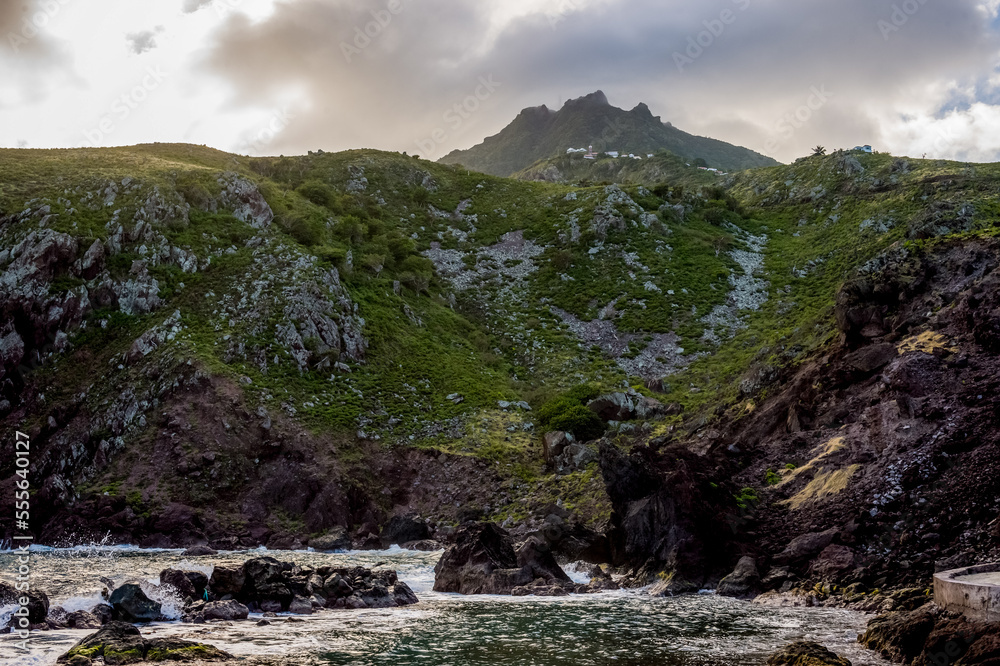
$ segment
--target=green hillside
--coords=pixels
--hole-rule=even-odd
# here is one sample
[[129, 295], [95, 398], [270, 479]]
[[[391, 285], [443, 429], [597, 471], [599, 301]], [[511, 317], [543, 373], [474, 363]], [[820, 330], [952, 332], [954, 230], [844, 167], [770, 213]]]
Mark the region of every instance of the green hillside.
[[[593, 469], [556, 477], [546, 470], [540, 455], [540, 406], [572, 387], [591, 383], [594, 391], [665, 382], [663, 401], [684, 409], [654, 427], [701, 426], [755, 399], [759, 373], [796, 364], [834, 339], [833, 306], [838, 287], [856, 270], [893, 245], [954, 233], [995, 233], [997, 167], [840, 153], [721, 179], [698, 172], [675, 179], [663, 155], [663, 183], [578, 186], [501, 179], [395, 154], [367, 151], [251, 159], [194, 146], [159, 144], [126, 148], [61, 151], [0, 150], [0, 258], [5, 326], [0, 332], [4, 360], [3, 419], [40, 439], [39, 474], [54, 480], [43, 494], [52, 515], [107, 492], [133, 499], [135, 515], [175, 504], [211, 507], [199, 527], [264, 524], [275, 533], [321, 532], [329, 521], [309, 518], [329, 492], [351, 510], [327, 519], [355, 525], [390, 510], [399, 497], [391, 470], [417, 450], [483, 466], [484, 480], [455, 503], [426, 498], [427, 514], [450, 520], [469, 503], [498, 518], [523, 517], [560, 496], [596, 523], [608, 514], [607, 501]], [[190, 482], [193, 468], [218, 476]], [[120, 524], [118, 535], [153, 529]], [[500, 406], [525, 400], [535, 411]], [[278, 476], [288, 485], [276, 489], [264, 481]]]

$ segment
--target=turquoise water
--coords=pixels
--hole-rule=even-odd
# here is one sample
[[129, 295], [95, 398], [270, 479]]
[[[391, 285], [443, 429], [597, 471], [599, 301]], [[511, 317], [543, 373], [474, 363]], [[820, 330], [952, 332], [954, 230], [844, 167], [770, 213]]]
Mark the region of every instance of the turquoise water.
[[[148, 593], [162, 601], [166, 612], [179, 616], [180, 604], [153, 585], [163, 568], [198, 569], [209, 573], [214, 564], [235, 564], [263, 554], [307, 565], [379, 565], [396, 569], [422, 600], [420, 604], [402, 609], [327, 611], [304, 617], [278, 617], [269, 626], [257, 627], [254, 622], [201, 625], [159, 623], [143, 629], [146, 634], [175, 636], [216, 645], [251, 665], [354, 666], [422, 665], [519, 666], [673, 666], [762, 664], [769, 653], [794, 640], [815, 640], [850, 658], [857, 665], [886, 663], [856, 646], [856, 637], [868, 620], [864, 615], [833, 609], [775, 609], [706, 594], [675, 598], [654, 598], [638, 590], [556, 598], [466, 597], [433, 593], [433, 567], [441, 554], [398, 550], [336, 554], [255, 551], [221, 554], [215, 557], [186, 559], [177, 551], [154, 551], [123, 548], [81, 548], [66, 550], [37, 549], [32, 555], [32, 576], [36, 585], [47, 591], [55, 604], [71, 610], [88, 609], [100, 600], [100, 575], [119, 582], [142, 580]], [[12, 664], [48, 665], [89, 631], [39, 632], [28, 655], [14, 652], [10, 637], [0, 637], [0, 657]], [[13, 554], [0, 552], [0, 578], [12, 580]], [[587, 580], [572, 565], [567, 569], [579, 583]]]

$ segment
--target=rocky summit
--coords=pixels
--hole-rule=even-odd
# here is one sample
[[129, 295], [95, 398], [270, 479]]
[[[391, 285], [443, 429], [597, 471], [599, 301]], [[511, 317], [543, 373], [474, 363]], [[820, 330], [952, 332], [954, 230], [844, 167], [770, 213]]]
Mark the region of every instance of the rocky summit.
[[[612, 106], [602, 90], [568, 101], [557, 111], [545, 106], [526, 108], [501, 132], [466, 150], [456, 150], [441, 158], [440, 163], [459, 165], [498, 176], [512, 176], [528, 170], [550, 180], [558, 171], [549, 160], [556, 154], [567, 154], [567, 150], [582, 151], [573, 155], [578, 168], [584, 164], [583, 151], [590, 151], [589, 159], [599, 155], [603, 163], [609, 157], [620, 167], [645, 159], [652, 154], [663, 152], [702, 166], [725, 171], [778, 165], [776, 160], [748, 149], [718, 140], [689, 134], [654, 116], [646, 104], [642, 102], [629, 111]], [[596, 166], [596, 161], [586, 167]]]
[[[281, 550], [444, 549], [434, 588], [444, 592], [556, 596], [622, 585], [669, 597], [710, 588], [772, 606], [840, 606], [887, 614], [870, 628], [864, 643], [897, 661], [938, 654], [940, 627], [959, 620], [928, 604], [933, 573], [1000, 559], [1000, 463], [997, 401], [1000, 372], [1000, 167], [842, 151], [724, 176], [677, 178], [653, 169], [618, 183], [505, 179], [403, 155], [369, 151], [268, 158], [241, 157], [197, 146], [158, 144], [114, 149], [0, 152], [0, 420], [31, 441], [32, 516], [37, 542], [58, 546], [97, 541], [189, 549], [191, 559], [260, 546]], [[400, 606], [416, 600], [394, 574], [352, 569], [309, 570], [263, 557], [211, 575], [168, 568], [160, 576], [188, 599], [191, 621], [240, 619], [250, 612]], [[160, 610], [136, 588], [119, 587], [106, 614], [128, 621], [155, 620]], [[844, 663], [817, 645], [788, 649], [772, 663]], [[589, 587], [573, 583], [561, 566], [572, 560], [599, 565]], [[976, 628], [961, 654], [995, 655], [991, 636]], [[66, 626], [94, 626], [96, 614], [66, 618]], [[143, 637], [114, 635], [149, 656]], [[33, 593], [36, 621], [48, 610], [43, 594]], [[0, 462], [4, 476], [16, 472], [12, 455]], [[7, 483], [0, 494], [12, 506], [14, 486]]]

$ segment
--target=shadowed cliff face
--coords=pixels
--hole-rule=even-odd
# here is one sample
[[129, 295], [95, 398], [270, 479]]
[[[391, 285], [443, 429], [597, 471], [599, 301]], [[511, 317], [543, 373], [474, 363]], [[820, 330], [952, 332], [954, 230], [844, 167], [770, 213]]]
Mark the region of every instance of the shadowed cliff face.
[[772, 395], [749, 416], [720, 427], [714, 448], [744, 469], [733, 477], [738, 485], [755, 485], [770, 477], [760, 503], [738, 540], [756, 557], [762, 574], [775, 571], [771, 584], [815, 582], [860, 583], [867, 589], [908, 584], [925, 586], [933, 571], [995, 559], [1000, 553], [1000, 449], [996, 446], [1000, 360], [996, 339], [1000, 302], [1000, 246], [995, 239], [969, 239], [939, 242], [921, 251], [890, 250], [874, 270], [862, 270], [842, 288], [836, 308], [841, 337], [823, 356], [782, 373], [767, 389]]
[[661, 437], [644, 445], [634, 446], [627, 453], [610, 442], [601, 442], [600, 463], [608, 494], [614, 507], [609, 534], [615, 563], [631, 567], [633, 584], [644, 585], [660, 580], [664, 583], [657, 592], [674, 594], [696, 591], [714, 583], [726, 573], [733, 534], [732, 523], [736, 509], [731, 498], [722, 493], [713, 480], [724, 476], [714, 457], [699, 457], [683, 446], [665, 443]]

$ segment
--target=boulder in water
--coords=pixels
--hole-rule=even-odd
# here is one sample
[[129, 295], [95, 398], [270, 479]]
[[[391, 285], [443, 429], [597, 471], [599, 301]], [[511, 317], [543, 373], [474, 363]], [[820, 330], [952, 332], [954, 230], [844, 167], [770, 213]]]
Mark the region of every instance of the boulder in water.
[[823, 646], [816, 643], [803, 641], [791, 644], [769, 657], [766, 663], [770, 666], [852, 666], [850, 661], [837, 655]]
[[422, 541], [430, 538], [430, 531], [426, 523], [409, 517], [401, 516], [394, 516], [385, 527], [381, 535], [381, 542], [383, 546], [402, 545], [406, 543]]
[[73, 629], [99, 629], [104, 623], [99, 617], [90, 612], [84, 611], [75, 611], [66, 614], [66, 627]]
[[755, 596], [760, 587], [760, 576], [754, 558], [746, 556], [740, 559], [734, 571], [722, 579], [717, 588], [717, 594], [729, 597], [746, 598]]
[[152, 600], [135, 584], [126, 584], [115, 589], [110, 598], [109, 603], [113, 610], [113, 620], [134, 623], [153, 622], [161, 617], [161, 604]]
[[246, 606], [234, 600], [229, 600], [225, 601], [215, 601], [206, 603], [202, 612], [205, 620], [221, 620], [228, 621], [245, 620], [249, 615], [249, 611]]
[[189, 578], [183, 571], [172, 569], [165, 569], [160, 574], [159, 578], [161, 586], [168, 585], [176, 589], [183, 598], [199, 599], [200, 598], [194, 585]]
[[135, 663], [173, 661], [224, 661], [233, 659], [232, 655], [212, 646], [171, 638], [145, 639], [134, 625], [123, 622], [113, 621], [103, 627], [97, 632], [86, 637], [58, 659], [58, 663], [76, 666], [90, 666], [96, 659], [110, 666]]
[[[534, 593], [534, 582], [541, 581], [545, 589], [552, 587], [566, 587], [575, 589], [570, 579], [556, 562], [547, 543], [541, 538], [531, 537], [515, 552], [510, 534], [493, 523], [477, 523], [462, 526], [456, 534], [455, 544], [445, 551], [435, 568], [435, 591], [465, 594], [512, 594], [516, 588], [522, 593]], [[522, 591], [529, 586], [528, 592]]]
[[202, 545], [198, 545], [186, 549], [181, 555], [185, 557], [193, 557], [214, 556], [218, 554], [218, 551], [208, 546]]
[[208, 587], [210, 594], [213, 598], [220, 599], [224, 597], [234, 598], [240, 594], [245, 583], [246, 578], [244, 572], [243, 567], [235, 568], [220, 566], [216, 566], [213, 571]]
[[29, 601], [27, 605], [28, 611], [28, 620], [30, 624], [40, 624], [45, 622], [50, 606], [49, 600], [45, 592], [37, 589], [32, 589], [26, 592], [19, 591], [14, 586], [0, 582], [0, 606], [19, 605], [22, 598], [27, 597]]
[[316, 551], [322, 552], [350, 550], [353, 545], [350, 538], [343, 529], [339, 529], [322, 536], [310, 539], [307, 545]]

